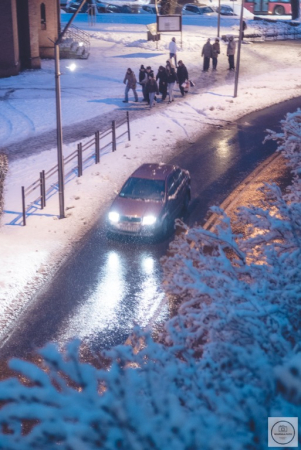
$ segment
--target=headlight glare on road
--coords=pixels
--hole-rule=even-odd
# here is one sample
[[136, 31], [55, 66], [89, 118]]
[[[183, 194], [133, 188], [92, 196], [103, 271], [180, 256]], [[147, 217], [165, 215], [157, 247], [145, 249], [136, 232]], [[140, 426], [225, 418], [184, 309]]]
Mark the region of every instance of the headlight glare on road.
[[117, 212], [113, 211], [110, 211], [108, 215], [108, 217], [110, 221], [110, 222], [117, 223], [119, 220], [120, 216]]
[[144, 216], [142, 222], [143, 225], [154, 225], [156, 221], [156, 217], [152, 215], [147, 215], [149, 216]]

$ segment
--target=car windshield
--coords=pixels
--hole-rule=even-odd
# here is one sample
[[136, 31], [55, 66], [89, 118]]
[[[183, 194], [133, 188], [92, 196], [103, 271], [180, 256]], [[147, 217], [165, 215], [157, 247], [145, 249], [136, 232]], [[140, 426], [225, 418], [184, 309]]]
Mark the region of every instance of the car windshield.
[[119, 195], [122, 197], [127, 198], [140, 199], [144, 200], [161, 201], [164, 199], [165, 189], [165, 180], [153, 180], [141, 178], [131, 177], [127, 181], [123, 187]]

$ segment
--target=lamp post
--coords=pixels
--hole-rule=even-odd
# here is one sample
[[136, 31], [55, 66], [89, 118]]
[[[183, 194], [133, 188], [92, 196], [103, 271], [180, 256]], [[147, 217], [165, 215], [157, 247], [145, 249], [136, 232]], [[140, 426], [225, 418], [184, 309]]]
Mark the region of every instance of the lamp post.
[[240, 56], [241, 46], [243, 31], [243, 16], [244, 0], [241, 0], [241, 7], [240, 20], [239, 35], [238, 48], [236, 65], [235, 78], [234, 94], [234, 98], [238, 97], [237, 96], [238, 84], [239, 71], [240, 63]]
[[57, 136], [57, 149], [58, 171], [58, 180], [59, 202], [59, 218], [61, 219], [65, 217], [64, 194], [64, 170], [63, 145], [62, 123], [61, 118], [61, 97], [60, 76], [59, 45], [61, 42], [64, 35], [71, 24], [80, 10], [87, 0], [82, 0], [81, 4], [75, 13], [74, 13], [62, 32], [59, 33], [58, 38], [54, 44], [55, 72], [55, 80], [56, 102], [56, 114]]
[[217, 37], [220, 37], [220, 14], [221, 4], [220, 0], [218, 2], [218, 26], [217, 33]]

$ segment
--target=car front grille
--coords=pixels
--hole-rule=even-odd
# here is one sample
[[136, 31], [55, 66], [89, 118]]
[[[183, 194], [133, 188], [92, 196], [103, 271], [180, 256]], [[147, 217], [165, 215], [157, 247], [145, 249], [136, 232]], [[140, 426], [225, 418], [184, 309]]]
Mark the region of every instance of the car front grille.
[[120, 215], [120, 222], [138, 223], [142, 222], [140, 217], [132, 216], [126, 216], [122, 215], [121, 217]]

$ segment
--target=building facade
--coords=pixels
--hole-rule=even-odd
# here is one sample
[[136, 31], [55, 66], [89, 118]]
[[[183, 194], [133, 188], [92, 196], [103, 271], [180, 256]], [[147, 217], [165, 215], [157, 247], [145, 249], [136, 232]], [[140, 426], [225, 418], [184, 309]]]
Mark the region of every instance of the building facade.
[[0, 77], [6, 77], [19, 74], [20, 70], [29, 69], [37, 69], [41, 67], [41, 58], [54, 58], [54, 46], [53, 42], [58, 38], [60, 23], [60, 12], [58, 0], [0, 0]]

